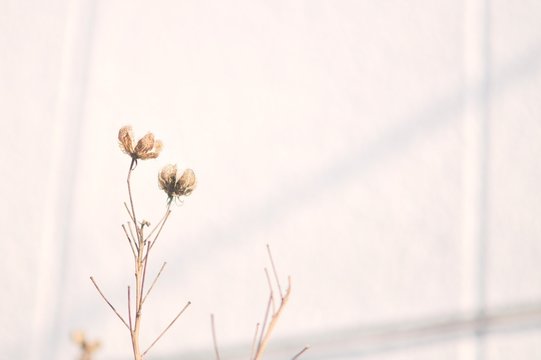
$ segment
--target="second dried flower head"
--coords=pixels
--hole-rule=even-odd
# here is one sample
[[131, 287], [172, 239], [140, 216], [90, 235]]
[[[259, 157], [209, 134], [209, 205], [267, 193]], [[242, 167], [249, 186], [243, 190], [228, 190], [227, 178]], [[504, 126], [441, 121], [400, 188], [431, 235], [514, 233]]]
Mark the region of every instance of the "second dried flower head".
[[193, 170], [189, 169], [184, 170], [184, 171], [180, 177], [176, 165], [168, 164], [160, 172], [158, 178], [160, 188], [165, 191], [168, 196], [169, 204], [173, 199], [189, 195], [196, 188], [196, 178]]

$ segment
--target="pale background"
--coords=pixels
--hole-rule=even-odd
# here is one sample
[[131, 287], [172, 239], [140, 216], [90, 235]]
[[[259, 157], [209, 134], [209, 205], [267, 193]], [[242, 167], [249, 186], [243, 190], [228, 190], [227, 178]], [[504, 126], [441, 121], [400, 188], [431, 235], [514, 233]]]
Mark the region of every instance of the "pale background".
[[239, 0], [117, 1], [65, 0], [38, 1], [0, 0], [1, 228], [0, 359], [75, 359], [77, 351], [69, 339], [70, 330], [81, 329], [104, 343], [96, 359], [130, 359], [129, 334], [92, 287], [88, 277], [93, 274], [113, 303], [125, 314], [126, 288], [131, 274], [130, 253], [119, 224], [127, 220], [122, 204], [126, 199], [125, 178], [130, 159], [119, 151], [116, 138], [120, 126], [131, 123], [138, 137], [151, 130], [166, 144], [160, 159], [140, 163], [133, 180], [139, 213], [153, 223], [161, 216], [166, 197], [157, 189], [156, 172], [168, 162], [195, 169], [199, 182], [196, 192], [174, 211], [153, 254], [152, 275], [164, 260], [169, 263], [150, 299], [144, 322], [143, 342], [148, 345], [188, 299], [194, 303], [156, 347], [149, 359], [213, 359], [209, 314], [215, 313], [219, 343], [227, 359], [246, 359], [255, 323], [262, 318], [268, 291], [262, 267], [268, 266], [265, 244], [271, 245], [281, 278], [292, 275], [294, 292], [269, 348], [269, 359], [289, 359], [307, 343], [313, 347], [302, 359], [458, 359], [462, 360], [539, 359], [541, 355], [541, 5], [538, 0], [415, 0], [407, 1]]

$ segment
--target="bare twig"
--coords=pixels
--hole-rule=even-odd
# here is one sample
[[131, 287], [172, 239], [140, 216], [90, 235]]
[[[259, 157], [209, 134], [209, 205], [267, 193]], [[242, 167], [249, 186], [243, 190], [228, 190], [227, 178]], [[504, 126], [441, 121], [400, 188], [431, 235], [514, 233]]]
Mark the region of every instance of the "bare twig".
[[156, 242], [156, 241], [160, 234], [164, 225], [168, 218], [171, 212], [172, 211], [168, 208], [165, 215], [163, 220], [152, 242], [152, 244], [151, 248], [153, 247]]
[[144, 265], [142, 278], [141, 283], [141, 287], [139, 303], [139, 309], [136, 311], [140, 311], [142, 306], [142, 301], [143, 297], [144, 287], [145, 282], [147, 265], [148, 261], [147, 261], [151, 243], [149, 242], [148, 241], [146, 256], [145, 254], [144, 261]]
[[115, 313], [128, 329], [130, 329], [129, 325], [126, 322], [104, 295], [97, 284], [92, 276], [91, 275], [90, 279], [102, 297]]
[[308, 346], [306, 346], [292, 358], [292, 360], [296, 360], [298, 358], [306, 351], [311, 347]]
[[215, 326], [214, 320], [214, 316], [215, 315], [211, 314], [211, 329], [213, 338], [213, 342], [215, 351], [216, 357], [217, 360], [220, 360], [220, 357], [218, 348], [217, 344]]
[[147, 292], [144, 296], [141, 302], [142, 303], [144, 303], [147, 297], [151, 291], [154, 285], [158, 279], [162, 272], [164, 268], [167, 263], [165, 262], [164, 262], [161, 267], [157, 275], [153, 281], [151, 285], [147, 291]]
[[267, 244], [267, 249], [269, 257], [272, 267], [275, 278], [280, 295], [281, 299], [283, 299], [284, 298], [277, 273], [272, 256], [269, 244]]
[[161, 225], [166, 219], [169, 215], [170, 211], [170, 204], [168, 204], [166, 209], [166, 213], [164, 215], [160, 220], [154, 227], [146, 237], [145, 240], [146, 242], [158, 228], [159, 227], [164, 226], [162, 225]]
[[126, 202], [124, 202], [124, 204], [125, 208], [128, 213], [129, 216], [132, 221], [134, 221], [134, 218]]
[[191, 303], [189, 300], [188, 302], [182, 309], [178, 314], [171, 322], [162, 332], [152, 343], [143, 353], [142, 356], [146, 355], [146, 354], [155, 344], [169, 329], [182, 314]]
[[272, 313], [275, 313], [275, 308], [274, 293], [272, 285], [269, 274], [267, 268], [264, 268], [265, 273], [269, 288], [269, 290], [272, 296], [271, 295], [272, 303]]
[[252, 360], [254, 356], [256, 344], [257, 337], [259, 329], [260, 324], [258, 323], [257, 322], [256, 326], [252, 342], [251, 352], [250, 353], [250, 358], [248, 359]]
[[127, 238], [131, 249], [133, 254], [134, 258], [136, 258], [136, 253], [134, 247], [132, 243], [132, 240], [128, 234], [128, 233], [124, 224], [122, 224], [122, 227]]
[[266, 329], [266, 325], [268, 318], [272, 301], [273, 295], [271, 291], [269, 298], [266, 308], [266, 309], [261, 329], [260, 340], [259, 338], [256, 354], [256, 357], [259, 352], [262, 345], [263, 339], [265, 335]]
[[132, 229], [131, 222], [128, 222], [128, 226], [131, 236], [132, 240], [133, 238], [133, 243], [134, 243], [138, 253], [139, 249], [138, 241], [135, 241], [138, 239], [134, 234]]

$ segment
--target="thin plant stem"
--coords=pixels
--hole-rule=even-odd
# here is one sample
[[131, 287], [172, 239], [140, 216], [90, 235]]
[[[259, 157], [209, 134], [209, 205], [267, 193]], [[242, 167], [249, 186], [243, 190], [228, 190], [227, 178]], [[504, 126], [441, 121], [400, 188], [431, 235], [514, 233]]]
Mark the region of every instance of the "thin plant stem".
[[92, 276], [91, 275], [90, 279], [102, 297], [106, 302], [128, 329], [130, 328], [129, 326], [123, 318], [109, 301], [102, 292], [101, 290]]
[[139, 252], [136, 261], [135, 282], [136, 286], [135, 303], [135, 323], [134, 328], [132, 334], [132, 342], [134, 353], [135, 360], [142, 360], [142, 356], [140, 355], [139, 338], [139, 334], [141, 322], [141, 304], [140, 300], [141, 298], [142, 268], [141, 260], [142, 256], [142, 244], [140, 240]]
[[134, 234], [132, 229], [131, 222], [128, 222], [128, 226], [131, 236], [131, 237], [133, 240], [133, 242], [137, 250], [138, 253], [139, 249], [138, 241], [136, 241], [137, 237]]
[[265, 335], [266, 325], [268, 318], [272, 301], [273, 295], [271, 291], [267, 305], [261, 329], [260, 340], [259, 338], [256, 354], [256, 359], [258, 354], [260, 353], [260, 349], [262, 345], [263, 339]]
[[131, 208], [131, 212], [132, 218], [137, 231], [137, 226], [136, 215], [134, 207], [134, 204], [132, 196], [131, 186], [130, 182], [131, 174], [134, 168], [134, 165], [136, 160], [132, 159], [129, 170], [127, 178], [127, 184], [129, 197]]
[[292, 360], [296, 360], [298, 358], [306, 351], [311, 347], [308, 346], [306, 346], [292, 358]]
[[217, 343], [215, 327], [214, 319], [214, 315], [212, 313], [211, 316], [211, 328], [213, 340], [214, 347], [216, 358], [218, 360], [220, 360], [220, 357]]
[[164, 225], [168, 218], [171, 212], [170, 208], [169, 210], [169, 206], [168, 204], [168, 208], [164, 217], [164, 219], [159, 228], [152, 242], [151, 248], [155, 245], [156, 241], [160, 234], [162, 230]]
[[134, 333], [133, 332], [132, 323], [131, 306], [131, 301], [130, 286], [127, 287], [128, 291], [128, 310], [129, 326], [130, 334]]
[[260, 324], [258, 323], [256, 323], [256, 326], [252, 342], [251, 350], [250, 354], [250, 358], [248, 359], [252, 360], [254, 356], [256, 344], [257, 337], [259, 329]]
[[165, 262], [164, 262], [161, 267], [157, 275], [153, 281], [151, 285], [144, 296], [142, 300], [142, 303], [144, 303], [147, 297], [151, 291], [162, 272], [167, 263]]
[[144, 289], [145, 280], [146, 276], [146, 272], [148, 261], [148, 255], [150, 250], [150, 246], [151, 244], [149, 241], [147, 244], [147, 249], [146, 254], [144, 258], [144, 266], [142, 275], [141, 286], [140, 296], [139, 303], [139, 311], [142, 306], [142, 302]]
[[269, 274], [267, 268], [264, 269], [265, 273], [269, 288], [269, 290], [272, 296], [272, 313], [275, 313], [275, 306], [274, 297], [274, 293], [272, 285]]
[[135, 322], [132, 330], [130, 333], [132, 341], [132, 345], [134, 354], [134, 360], [142, 360], [142, 356], [140, 352], [139, 341], [139, 336], [141, 320], [141, 304], [142, 284], [143, 280], [142, 275], [142, 254], [144, 250], [143, 233], [143, 224], [140, 229], [137, 224], [137, 220], [135, 211], [133, 198], [131, 188], [131, 176], [136, 160], [132, 159], [128, 173], [127, 180], [127, 185], [131, 210], [132, 219], [137, 237], [134, 242], [137, 248], [137, 255], [135, 259], [135, 285], [136, 289], [135, 298]]
[[128, 234], [128, 233], [124, 224], [122, 224], [122, 227], [127, 238], [131, 249], [135, 260], [136, 256], [136, 254], [135, 249], [133, 245], [132, 240]]
[[152, 343], [143, 353], [142, 356], [146, 355], [146, 354], [156, 343], [169, 329], [176, 321], [182, 314], [187, 308], [191, 303], [189, 300], [188, 302], [177, 315], [171, 322], [162, 332]]
[[133, 215], [132, 214], [126, 202], [124, 202], [124, 204], [125, 208], [128, 213], [129, 216], [132, 221], [134, 221]]
[[267, 244], [267, 249], [269, 257], [273, 271], [277, 285], [280, 295], [280, 296], [283, 300], [283, 295], [279, 280], [277, 273], [272, 256], [269, 244]]
[[145, 241], [147, 241], [161, 224], [165, 221], [168, 216], [170, 212], [170, 204], [168, 204], [164, 215], [160, 220], [154, 227], [147, 236], [146, 235]]

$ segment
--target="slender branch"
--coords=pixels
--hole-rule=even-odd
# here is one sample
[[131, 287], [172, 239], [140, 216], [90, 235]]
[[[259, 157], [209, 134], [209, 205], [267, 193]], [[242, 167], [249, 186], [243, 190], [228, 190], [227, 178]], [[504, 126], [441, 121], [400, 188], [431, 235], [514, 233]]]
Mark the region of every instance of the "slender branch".
[[256, 326], [255, 332], [253, 337], [251, 349], [250, 356], [249, 360], [252, 360], [254, 356], [255, 352], [256, 341], [259, 329], [259, 323], [257, 323]]
[[218, 349], [216, 337], [215, 326], [214, 320], [214, 316], [215, 315], [211, 314], [211, 327], [213, 339], [213, 341], [216, 357], [217, 360], [220, 360], [219, 350]]
[[151, 243], [149, 242], [148, 241], [146, 256], [145, 254], [144, 260], [144, 264], [142, 277], [141, 284], [141, 288], [139, 296], [140, 296], [139, 303], [139, 307], [138, 311], [140, 311], [141, 310], [143, 297], [144, 287], [146, 275], [147, 265], [148, 261], [147, 261]]
[[275, 311], [275, 308], [274, 293], [272, 285], [269, 274], [267, 268], [264, 268], [265, 273], [269, 288], [269, 290], [272, 296], [272, 312], [274, 315]]
[[267, 244], [267, 249], [269, 257], [272, 267], [275, 278], [280, 295], [281, 299], [283, 299], [284, 298], [280, 284], [276, 269], [274, 263], [270, 248], [269, 244]]
[[164, 268], [167, 263], [165, 262], [164, 262], [161, 267], [157, 275], [153, 281], [151, 285], [147, 291], [147, 292], [144, 296], [141, 302], [142, 303], [144, 303], [146, 299], [147, 295], [148, 296], [162, 272]]
[[124, 202], [124, 204], [125, 208], [128, 213], [129, 216], [132, 221], [134, 221], [134, 218], [126, 202]]
[[163, 228], [163, 227], [171, 212], [171, 211], [168, 207], [168, 209], [166, 212], [166, 214], [163, 221], [160, 226], [157, 233], [156, 234], [152, 242], [152, 244], [151, 248], [153, 247]]
[[154, 227], [150, 232], [145, 239], [146, 242], [152, 235], [159, 226], [165, 221], [168, 216], [168, 214], [170, 211], [170, 204], [168, 204], [166, 210], [166, 212], [160, 221]]
[[[130, 180], [132, 171], [133, 171], [135, 162], [137, 160], [133, 159], [132, 159], [129, 170], [127, 178], [127, 184], [129, 197], [131, 208], [131, 213], [133, 222], [137, 229], [136, 213], [135, 212], [133, 199], [132, 195], [131, 186]], [[139, 233], [138, 230], [137, 233]]]
[[265, 314], [263, 322], [261, 329], [260, 340], [259, 338], [256, 354], [256, 359], [260, 351], [264, 337], [266, 334], [266, 324], [268, 319], [269, 313], [270, 308], [273, 296], [272, 292], [271, 292], [266, 308]]
[[310, 348], [310, 346], [306, 346], [292, 358], [292, 360], [296, 360], [298, 358], [306, 351]]
[[189, 300], [188, 302], [182, 309], [178, 314], [171, 322], [162, 332], [147, 349], [143, 352], [142, 356], [146, 355], [146, 354], [155, 344], [169, 329], [182, 314], [191, 303]]
[[133, 334], [132, 320], [131, 309], [131, 299], [130, 290], [130, 286], [128, 286], [128, 308], [129, 326], [130, 334]]
[[131, 249], [133, 254], [134, 258], [136, 258], [136, 253], [134, 247], [132, 243], [132, 240], [128, 234], [128, 233], [124, 224], [122, 224], [122, 227], [127, 238]]
[[92, 276], [91, 275], [90, 279], [102, 297], [115, 313], [128, 329], [130, 328], [128, 324], [126, 322], [104, 295], [97, 284]]
[[137, 237], [135, 237], [132, 229], [131, 222], [128, 222], [128, 226], [131, 236], [132, 239], [134, 239], [133, 242], [134, 243], [137, 250], [137, 252], [139, 252], [139, 248], [138, 241], [136, 241]]

